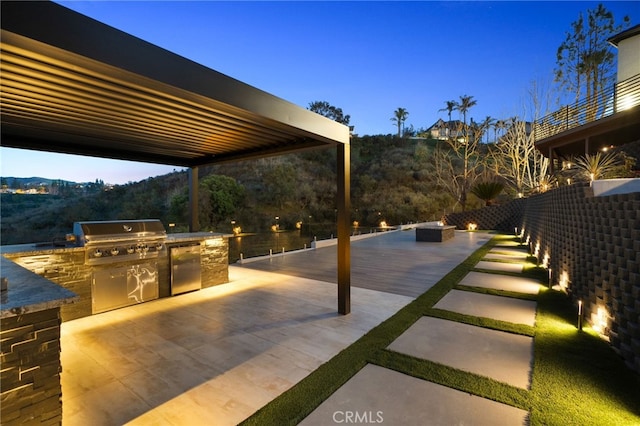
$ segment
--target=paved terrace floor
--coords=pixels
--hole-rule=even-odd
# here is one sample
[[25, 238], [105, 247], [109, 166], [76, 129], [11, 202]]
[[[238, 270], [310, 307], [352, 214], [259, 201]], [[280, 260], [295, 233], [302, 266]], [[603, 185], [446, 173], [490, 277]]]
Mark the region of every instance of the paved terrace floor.
[[337, 315], [336, 248], [332, 247], [281, 256], [240, 266], [230, 266], [230, 283], [215, 287], [62, 323], [62, 351], [63, 425], [161, 424], [166, 425], [237, 424], [299, 381], [316, 368], [427, 290], [492, 236], [484, 233], [457, 232], [455, 239], [440, 243], [416, 243], [414, 231], [399, 231], [352, 243], [352, 314], [345, 316]]

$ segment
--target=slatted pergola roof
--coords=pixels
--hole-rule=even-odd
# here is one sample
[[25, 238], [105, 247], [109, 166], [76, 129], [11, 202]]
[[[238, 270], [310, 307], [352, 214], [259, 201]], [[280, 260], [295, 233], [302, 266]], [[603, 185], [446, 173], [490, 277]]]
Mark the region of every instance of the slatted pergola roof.
[[2, 1], [1, 6], [0, 98], [2, 146], [9, 147], [189, 167], [196, 172], [189, 185], [197, 186], [197, 167], [206, 164], [262, 157], [321, 147], [336, 147], [338, 151], [338, 235], [339, 241], [338, 280], [344, 291], [339, 294], [339, 311], [348, 314], [349, 246], [349, 133], [348, 127], [128, 34], [51, 2], [24, 2]]

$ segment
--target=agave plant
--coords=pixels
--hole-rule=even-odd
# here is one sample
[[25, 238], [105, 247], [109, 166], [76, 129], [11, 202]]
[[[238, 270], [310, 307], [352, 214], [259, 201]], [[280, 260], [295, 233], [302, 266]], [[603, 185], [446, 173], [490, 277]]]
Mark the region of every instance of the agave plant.
[[598, 152], [594, 155], [586, 154], [583, 156], [577, 158], [575, 162], [576, 166], [580, 169], [584, 177], [592, 181], [599, 179], [604, 177], [615, 169], [617, 165], [616, 162], [616, 156], [612, 153], [606, 153]]
[[471, 193], [478, 197], [480, 199], [484, 201], [486, 206], [491, 205], [493, 200], [502, 192], [504, 188], [504, 184], [500, 182], [492, 181], [485, 181], [477, 184], [471, 189]]

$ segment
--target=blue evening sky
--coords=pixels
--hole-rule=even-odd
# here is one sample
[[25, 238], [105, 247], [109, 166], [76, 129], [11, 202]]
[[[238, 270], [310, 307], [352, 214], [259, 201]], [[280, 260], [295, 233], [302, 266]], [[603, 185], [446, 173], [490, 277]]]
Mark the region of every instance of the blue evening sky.
[[[597, 2], [570, 1], [516, 2], [311, 2], [115, 1], [93, 2], [59, 2], [72, 9], [303, 107], [314, 101], [327, 101], [350, 115], [357, 134], [388, 134], [397, 131], [390, 117], [399, 106], [409, 111], [406, 125], [417, 129], [430, 127], [438, 118], [446, 118], [446, 112], [440, 111], [448, 100], [459, 100], [461, 95], [472, 95], [477, 102], [468, 115], [479, 121], [486, 117], [503, 118], [521, 114], [526, 94], [533, 80], [551, 88], [556, 51], [580, 13], [597, 7]], [[124, 183], [170, 172], [174, 167], [56, 155], [2, 148], [2, 176], [36, 176], [81, 181], [100, 179], [110, 183]], [[640, 2], [604, 1], [604, 5], [621, 22], [623, 15], [629, 15], [633, 26], [640, 20]]]

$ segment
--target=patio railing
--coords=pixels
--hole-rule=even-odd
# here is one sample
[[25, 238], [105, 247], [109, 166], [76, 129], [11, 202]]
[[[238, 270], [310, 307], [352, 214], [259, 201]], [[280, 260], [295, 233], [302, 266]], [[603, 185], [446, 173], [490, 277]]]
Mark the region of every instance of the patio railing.
[[600, 93], [593, 99], [581, 100], [574, 104], [568, 105], [534, 122], [535, 141], [541, 140], [562, 132], [581, 126], [631, 108], [640, 105], [640, 73], [628, 79], [620, 82]]

